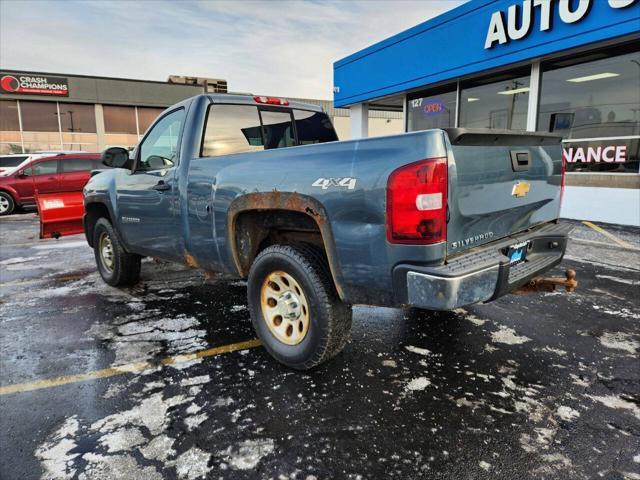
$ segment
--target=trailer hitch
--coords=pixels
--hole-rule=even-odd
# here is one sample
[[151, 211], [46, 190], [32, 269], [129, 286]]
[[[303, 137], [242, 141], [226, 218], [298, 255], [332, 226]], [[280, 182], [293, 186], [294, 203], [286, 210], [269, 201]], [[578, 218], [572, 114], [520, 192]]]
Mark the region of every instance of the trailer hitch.
[[524, 294], [538, 292], [551, 292], [555, 290], [556, 286], [564, 286], [567, 292], [574, 292], [578, 285], [576, 278], [576, 271], [568, 268], [565, 272], [566, 278], [544, 277], [534, 277], [526, 284], [513, 291], [516, 294]]

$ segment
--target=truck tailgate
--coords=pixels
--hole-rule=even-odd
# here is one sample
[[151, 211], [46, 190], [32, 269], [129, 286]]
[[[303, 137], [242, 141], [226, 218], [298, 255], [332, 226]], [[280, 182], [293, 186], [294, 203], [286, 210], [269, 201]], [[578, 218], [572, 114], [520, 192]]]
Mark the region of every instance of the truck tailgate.
[[445, 130], [450, 144], [447, 240], [447, 256], [453, 255], [469, 249], [525, 230], [533, 226], [559, 218], [562, 176], [562, 158], [561, 137], [537, 132], [520, 132], [454, 128]]

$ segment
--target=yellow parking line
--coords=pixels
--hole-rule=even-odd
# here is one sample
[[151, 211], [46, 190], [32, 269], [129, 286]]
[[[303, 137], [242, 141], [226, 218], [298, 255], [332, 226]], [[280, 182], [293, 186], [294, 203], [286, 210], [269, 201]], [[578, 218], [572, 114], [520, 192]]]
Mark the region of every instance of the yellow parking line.
[[587, 226], [610, 239], [619, 245], [626, 248], [634, 248], [634, 246], [620, 239], [614, 235], [608, 232], [601, 227], [591, 222], [587, 221], [583, 221], [582, 223]]
[[[90, 380], [115, 376], [127, 373], [134, 373], [157, 367], [159, 365], [148, 361], [142, 361], [80, 374], [67, 375], [28, 383], [17, 384], [0, 387], [0, 396], [16, 393], [19, 393], [58, 386]], [[170, 365], [223, 354], [257, 347], [261, 345], [260, 340], [256, 339], [246, 341], [222, 346], [196, 352], [169, 357], [162, 359], [159, 363], [162, 365]]]

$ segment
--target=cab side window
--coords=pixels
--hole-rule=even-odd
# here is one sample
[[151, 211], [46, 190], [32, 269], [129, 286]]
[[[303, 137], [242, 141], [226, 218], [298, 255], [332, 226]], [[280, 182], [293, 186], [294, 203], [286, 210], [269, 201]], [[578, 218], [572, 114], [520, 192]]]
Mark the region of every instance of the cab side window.
[[167, 115], [154, 125], [142, 143], [139, 150], [139, 159], [137, 170], [153, 170], [173, 167], [177, 162], [178, 143], [185, 117], [185, 113], [184, 109], [179, 109]]
[[52, 160], [50, 161], [45, 161], [34, 164], [32, 170], [34, 176], [43, 175], [52, 175], [57, 174], [58, 166], [58, 160]]

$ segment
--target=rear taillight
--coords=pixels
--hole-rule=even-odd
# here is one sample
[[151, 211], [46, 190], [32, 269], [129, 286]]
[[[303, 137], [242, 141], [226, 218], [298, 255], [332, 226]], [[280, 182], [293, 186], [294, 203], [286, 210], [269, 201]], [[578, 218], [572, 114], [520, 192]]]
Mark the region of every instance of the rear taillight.
[[254, 101], [258, 103], [266, 104], [271, 105], [280, 105], [285, 106], [289, 105], [289, 101], [288, 100], [275, 97], [255, 96], [254, 97]]
[[560, 194], [560, 205], [562, 205], [565, 187], [566, 163], [566, 159], [563, 151], [562, 157], [561, 172]]
[[406, 165], [394, 171], [389, 177], [387, 185], [387, 240], [392, 243], [413, 244], [432, 244], [446, 240], [447, 194], [447, 158], [436, 158], [421, 161]]

